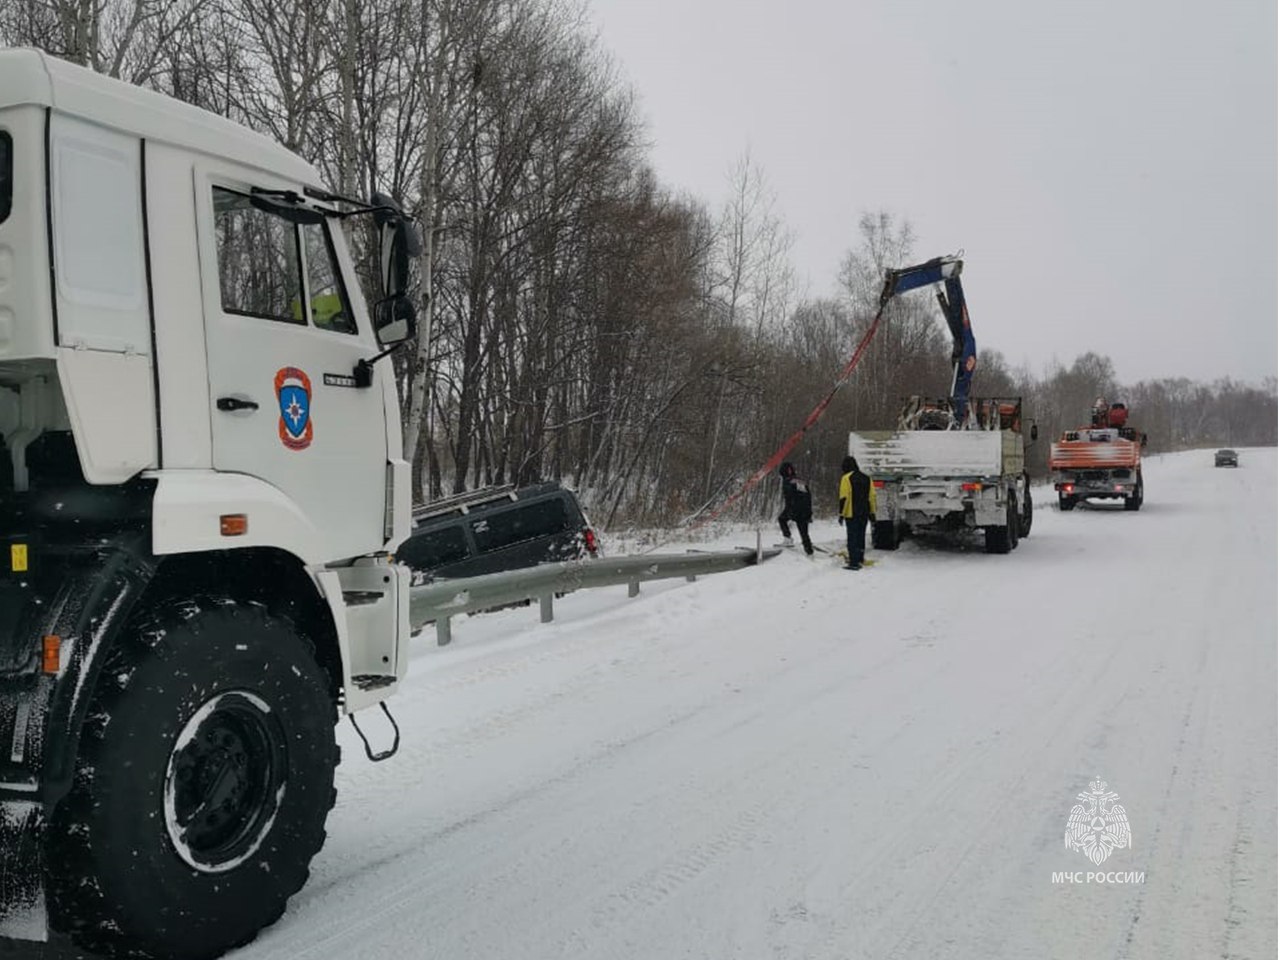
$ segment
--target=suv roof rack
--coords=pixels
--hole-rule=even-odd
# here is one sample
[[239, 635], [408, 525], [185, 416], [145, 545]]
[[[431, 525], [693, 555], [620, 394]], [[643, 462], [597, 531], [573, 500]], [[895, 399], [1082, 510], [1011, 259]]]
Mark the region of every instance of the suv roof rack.
[[456, 510], [465, 514], [471, 507], [503, 499], [517, 500], [515, 484], [506, 484], [458, 494], [436, 500], [413, 509], [413, 520], [419, 521]]

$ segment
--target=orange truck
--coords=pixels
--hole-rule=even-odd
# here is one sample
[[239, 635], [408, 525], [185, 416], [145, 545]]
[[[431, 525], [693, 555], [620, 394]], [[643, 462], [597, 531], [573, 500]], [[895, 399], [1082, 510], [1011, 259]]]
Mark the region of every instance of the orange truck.
[[1122, 499], [1126, 511], [1137, 511], [1142, 507], [1144, 492], [1141, 459], [1142, 448], [1146, 443], [1146, 436], [1127, 425], [1127, 407], [1115, 402], [1108, 408], [1096, 409], [1092, 426], [1065, 431], [1059, 441], [1052, 444], [1049, 457], [1049, 469], [1061, 510], [1070, 511], [1084, 499]]

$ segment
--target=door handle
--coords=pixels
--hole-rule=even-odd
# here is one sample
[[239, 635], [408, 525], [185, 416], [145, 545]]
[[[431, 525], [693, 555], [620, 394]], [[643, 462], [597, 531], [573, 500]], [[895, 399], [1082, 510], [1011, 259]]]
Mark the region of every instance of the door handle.
[[258, 410], [259, 404], [253, 400], [232, 396], [226, 397], [219, 397], [216, 401], [216, 405], [218, 410], [226, 412], [231, 412], [239, 410]]

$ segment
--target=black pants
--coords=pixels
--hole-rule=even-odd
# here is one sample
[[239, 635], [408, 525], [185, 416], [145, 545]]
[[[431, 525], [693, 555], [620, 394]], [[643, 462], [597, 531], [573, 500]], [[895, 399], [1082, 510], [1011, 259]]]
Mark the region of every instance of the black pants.
[[847, 548], [849, 565], [861, 565], [865, 558], [865, 536], [868, 517], [853, 517], [845, 519], [845, 525], [847, 537]]
[[810, 519], [793, 519], [789, 512], [785, 509], [779, 517], [779, 525], [784, 537], [790, 539], [791, 533], [788, 521], [795, 522], [805, 553], [813, 554], [813, 548], [808, 532]]

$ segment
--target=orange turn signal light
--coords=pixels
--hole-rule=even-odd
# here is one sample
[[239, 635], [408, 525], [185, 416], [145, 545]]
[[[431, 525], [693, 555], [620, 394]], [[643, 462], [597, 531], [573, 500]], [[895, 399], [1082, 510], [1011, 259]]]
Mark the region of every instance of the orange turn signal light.
[[56, 675], [60, 669], [60, 652], [61, 638], [56, 635], [45, 635], [42, 642], [42, 673]]
[[978, 492], [982, 490], [983, 486], [980, 482], [961, 483], [961, 489], [965, 491]]
[[237, 536], [246, 535], [248, 528], [248, 521], [247, 514], [226, 514], [220, 516], [220, 531], [222, 536]]

